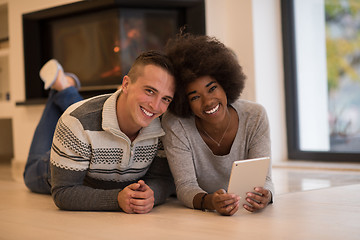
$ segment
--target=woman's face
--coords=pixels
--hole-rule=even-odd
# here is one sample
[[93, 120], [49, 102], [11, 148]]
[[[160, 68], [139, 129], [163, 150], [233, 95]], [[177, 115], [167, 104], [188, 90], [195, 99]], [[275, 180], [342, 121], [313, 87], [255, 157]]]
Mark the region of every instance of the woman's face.
[[196, 116], [202, 120], [213, 123], [217, 123], [223, 120], [227, 111], [227, 97], [225, 92], [219, 83], [213, 78], [209, 76], [204, 76], [197, 79], [193, 82], [188, 85], [186, 91], [191, 109], [195, 116]]

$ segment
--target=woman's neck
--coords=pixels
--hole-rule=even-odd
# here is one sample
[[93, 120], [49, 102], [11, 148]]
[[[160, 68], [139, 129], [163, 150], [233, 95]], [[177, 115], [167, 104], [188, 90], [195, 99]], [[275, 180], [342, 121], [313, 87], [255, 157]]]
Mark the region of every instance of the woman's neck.
[[204, 132], [208, 134], [211, 134], [216, 135], [224, 133], [228, 127], [230, 122], [231, 122], [232, 112], [231, 114], [232, 109], [231, 107], [227, 107], [223, 119], [215, 123], [214, 122], [210, 122], [205, 119], [201, 119], [197, 117], [195, 117], [196, 126], [198, 129], [199, 130]]
[[202, 121], [200, 121], [201, 119], [196, 118], [195, 122], [197, 130], [205, 143], [210, 148], [214, 155], [222, 156], [230, 153], [233, 142], [236, 136], [238, 125], [238, 118], [236, 112], [232, 107], [228, 107], [228, 111], [223, 120], [216, 124]]

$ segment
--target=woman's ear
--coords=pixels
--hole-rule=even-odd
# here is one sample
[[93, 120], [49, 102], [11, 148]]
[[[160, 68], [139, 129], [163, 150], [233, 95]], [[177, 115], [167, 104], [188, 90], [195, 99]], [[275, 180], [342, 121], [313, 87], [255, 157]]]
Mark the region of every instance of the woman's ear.
[[126, 75], [125, 75], [122, 82], [122, 86], [121, 87], [123, 92], [126, 93], [127, 93], [129, 85], [131, 80], [130, 77], [129, 77]]

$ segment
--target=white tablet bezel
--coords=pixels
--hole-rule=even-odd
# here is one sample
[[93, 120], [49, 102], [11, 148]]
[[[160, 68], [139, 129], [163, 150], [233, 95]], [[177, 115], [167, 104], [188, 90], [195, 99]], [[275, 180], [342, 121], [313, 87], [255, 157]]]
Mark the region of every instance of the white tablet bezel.
[[239, 205], [240, 209], [245, 204], [250, 204], [246, 200], [246, 196], [247, 192], [254, 192], [254, 187], [263, 187], [265, 183], [268, 170], [270, 166], [270, 157], [262, 157], [260, 158], [250, 159], [244, 160], [240, 160], [233, 162], [228, 188], [228, 193], [233, 193], [241, 197]]

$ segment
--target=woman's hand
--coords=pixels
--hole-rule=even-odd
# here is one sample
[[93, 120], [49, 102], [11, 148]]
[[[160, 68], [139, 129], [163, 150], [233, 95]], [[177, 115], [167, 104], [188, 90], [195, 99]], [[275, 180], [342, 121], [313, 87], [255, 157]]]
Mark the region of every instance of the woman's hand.
[[213, 194], [212, 195], [212, 204], [216, 211], [222, 215], [225, 215], [230, 216], [234, 214], [238, 211], [239, 207], [239, 203], [240, 197], [234, 194], [228, 194], [224, 189], [220, 189]]
[[264, 188], [260, 187], [256, 187], [254, 190], [256, 191], [247, 193], [247, 196], [246, 201], [251, 205], [244, 204], [244, 208], [249, 211], [252, 212], [260, 210], [264, 208], [268, 205], [272, 198], [271, 193], [270, 191]]

